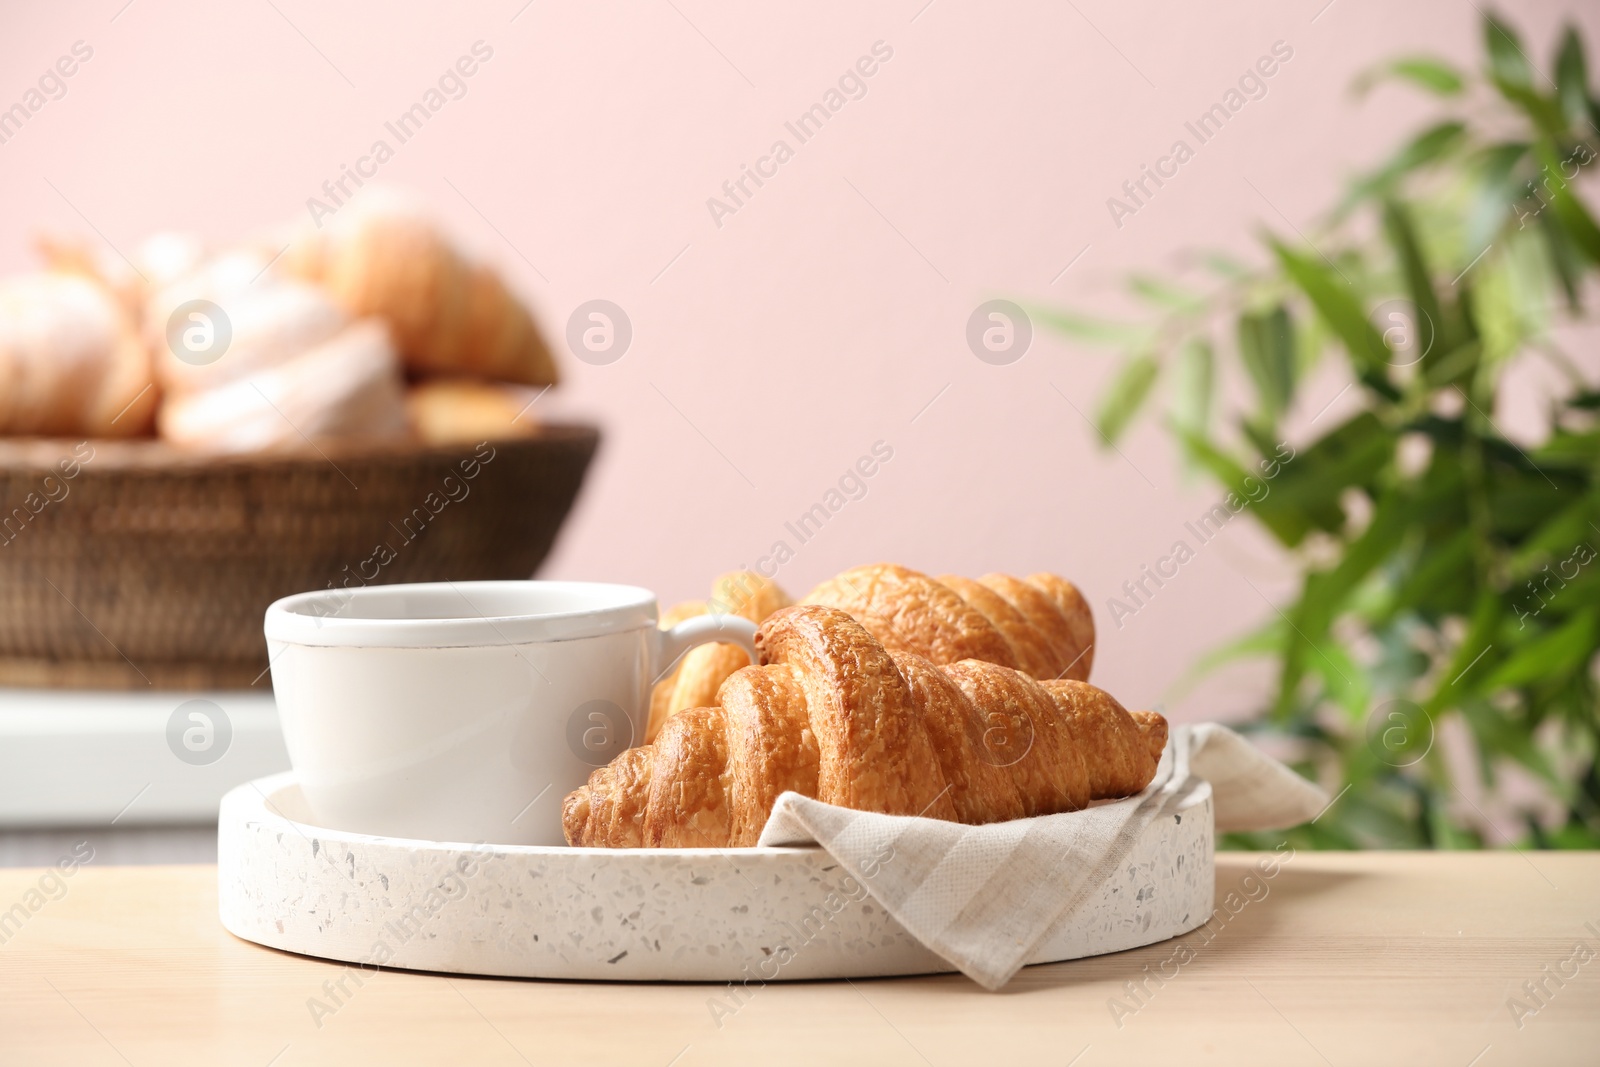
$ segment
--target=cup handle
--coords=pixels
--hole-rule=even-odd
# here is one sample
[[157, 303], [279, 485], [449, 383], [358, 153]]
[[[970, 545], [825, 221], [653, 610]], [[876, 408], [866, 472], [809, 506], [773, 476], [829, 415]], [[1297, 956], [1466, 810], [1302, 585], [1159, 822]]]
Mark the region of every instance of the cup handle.
[[691, 648], [704, 643], [725, 643], [737, 645], [745, 650], [754, 664], [760, 662], [755, 644], [757, 625], [740, 616], [728, 614], [696, 616], [686, 620], [667, 630], [657, 630], [651, 665], [652, 685], [661, 680]]

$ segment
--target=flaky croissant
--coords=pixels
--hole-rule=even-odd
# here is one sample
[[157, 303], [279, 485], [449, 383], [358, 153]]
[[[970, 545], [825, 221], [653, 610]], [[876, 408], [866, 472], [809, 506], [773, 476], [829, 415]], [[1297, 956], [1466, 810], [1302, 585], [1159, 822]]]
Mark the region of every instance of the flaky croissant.
[[627, 750], [564, 799], [563, 822], [568, 844], [601, 847], [734, 847], [754, 844], [778, 796], [786, 789], [857, 810], [925, 816], [974, 824], [1080, 809], [1096, 798], [1132, 795], [1149, 783], [1166, 740], [1166, 720], [1152, 712], [1128, 713], [1110, 695], [1078, 680], [1040, 683], [1010, 668], [971, 659], [940, 667], [910, 652], [891, 652], [847, 613], [815, 604], [778, 610], [761, 627], [756, 641], [763, 663], [736, 671], [720, 689], [720, 706], [689, 709], [669, 719], [653, 744]]
[[528, 311], [492, 268], [465, 257], [425, 212], [407, 198], [388, 190], [374, 190], [342, 209], [323, 229], [301, 233], [291, 244], [282, 261], [287, 271], [324, 286], [352, 317], [380, 317], [388, 326], [409, 370], [421, 373], [471, 376], [537, 385], [553, 385], [559, 376], [552, 355]]
[[[1024, 580], [994, 573], [977, 580], [948, 575], [936, 579], [894, 564], [877, 564], [850, 569], [816, 587], [803, 601], [846, 610], [888, 649], [916, 653], [942, 665], [969, 657], [1019, 669], [1037, 679], [1088, 680], [1093, 658], [1094, 626], [1090, 608], [1075, 586], [1060, 576], [1040, 572]], [[749, 660], [735, 645], [711, 645], [694, 649], [677, 670], [654, 686], [646, 741], [652, 741], [668, 717], [688, 708], [715, 704], [719, 685]], [[717, 579], [712, 601], [735, 605], [730, 609], [757, 623], [791, 601], [775, 583], [755, 573], [740, 570]], [[695, 602], [673, 608], [684, 617], [706, 611], [706, 605]]]
[[1088, 680], [1093, 659], [1094, 626], [1090, 607], [1071, 581], [1049, 573], [1036, 573], [1025, 580], [994, 573], [977, 580], [946, 575], [935, 579], [908, 568], [890, 564], [874, 564], [850, 569], [814, 588], [801, 603], [828, 605], [850, 613], [889, 649], [914, 652], [942, 664], [970, 658], [1018, 669], [1038, 679]]

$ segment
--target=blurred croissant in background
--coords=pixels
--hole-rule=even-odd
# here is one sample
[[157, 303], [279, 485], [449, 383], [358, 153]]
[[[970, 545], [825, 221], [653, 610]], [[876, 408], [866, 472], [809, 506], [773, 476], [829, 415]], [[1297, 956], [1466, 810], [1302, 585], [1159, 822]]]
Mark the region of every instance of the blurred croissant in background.
[[130, 437], [148, 434], [157, 399], [150, 378], [149, 358], [134, 320], [114, 294], [93, 281], [74, 275], [37, 273], [0, 281], [0, 435]]
[[236, 253], [214, 261], [153, 296], [144, 319], [163, 399], [157, 420], [161, 435], [174, 444], [220, 452], [266, 451], [299, 448], [306, 441], [330, 442], [400, 440], [407, 434], [400, 363], [381, 320], [353, 320], [322, 290], [309, 284], [266, 274], [267, 260], [256, 254]]
[[493, 269], [462, 256], [415, 202], [393, 191], [376, 189], [335, 216], [324, 229], [303, 231], [290, 245], [283, 258], [287, 272], [322, 285], [352, 316], [376, 316], [386, 322], [408, 369], [420, 373], [459, 374], [538, 386], [553, 385], [559, 379], [552, 356], [525, 307], [509, 292]]
[[0, 282], [0, 435], [159, 437], [180, 448], [221, 453], [294, 450], [330, 444], [461, 443], [534, 434], [531, 404], [559, 378], [554, 360], [531, 315], [494, 269], [465, 255], [413, 198], [374, 187], [318, 230], [308, 228], [212, 248], [193, 236], [162, 232], [138, 245], [131, 259], [76, 240], [48, 236], [38, 242], [47, 271]]

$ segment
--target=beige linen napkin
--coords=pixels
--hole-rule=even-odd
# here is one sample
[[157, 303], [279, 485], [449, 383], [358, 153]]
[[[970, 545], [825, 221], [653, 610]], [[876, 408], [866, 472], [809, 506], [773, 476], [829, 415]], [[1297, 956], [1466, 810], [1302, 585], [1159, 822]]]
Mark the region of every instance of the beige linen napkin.
[[1211, 782], [1217, 831], [1287, 828], [1314, 818], [1329, 801], [1324, 791], [1260, 751], [1224, 725], [1175, 726], [1152, 783], [1139, 795], [1080, 811], [975, 827], [932, 819], [860, 812], [834, 806], [789, 791], [779, 798], [760, 836], [759, 845], [818, 844], [829, 852], [912, 936], [984, 987], [997, 990], [1011, 978], [1050, 929], [1084, 901], [1096, 886], [1118, 869], [1133, 844], [1149, 823], [1176, 807], [1201, 779]]

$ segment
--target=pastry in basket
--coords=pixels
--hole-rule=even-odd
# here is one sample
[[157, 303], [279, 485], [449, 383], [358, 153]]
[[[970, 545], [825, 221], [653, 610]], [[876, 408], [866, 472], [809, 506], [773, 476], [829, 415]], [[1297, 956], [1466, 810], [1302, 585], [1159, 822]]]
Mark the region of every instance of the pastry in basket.
[[538, 426], [529, 409], [542, 391], [510, 383], [475, 381], [464, 379], [438, 379], [414, 384], [406, 393], [405, 404], [408, 420], [415, 437], [426, 444], [475, 444], [482, 441], [534, 436], [538, 431]]
[[250, 251], [223, 256], [157, 293], [148, 304], [146, 323], [157, 375], [165, 394], [158, 417], [160, 435], [177, 445], [217, 452], [299, 450], [336, 442], [396, 441], [408, 436], [400, 365], [383, 323], [373, 319], [354, 321], [318, 287], [272, 274], [266, 258]]
[[353, 317], [377, 316], [386, 322], [408, 369], [416, 373], [472, 376], [542, 386], [557, 382], [556, 363], [528, 311], [492, 268], [463, 256], [425, 212], [407, 198], [390, 190], [368, 189], [363, 197], [346, 206], [321, 229], [298, 234], [283, 257], [286, 270], [324, 286]]
[[148, 355], [135, 323], [113, 293], [94, 279], [62, 273], [38, 273], [0, 280], [0, 435], [126, 437], [147, 434], [158, 396], [152, 382]]
[[[714, 704], [720, 686], [734, 672], [750, 663], [742, 648], [732, 644], [705, 644], [691, 649], [670, 672], [656, 683], [652, 690], [650, 715], [645, 736], [647, 742], [653, 739], [669, 717], [685, 709]], [[720, 576], [714, 583], [710, 600], [686, 602], [675, 606], [663, 614], [661, 627], [669, 628], [688, 618], [710, 612], [735, 615], [759, 624], [773, 612], [792, 603], [784, 591], [769, 579], [751, 571], [741, 570]]]
[[76, 236], [48, 233], [37, 235], [34, 245], [41, 258], [52, 272], [79, 275], [99, 282], [117, 296], [133, 319], [139, 319], [150, 295], [198, 268], [205, 256], [205, 245], [194, 235], [175, 232], [161, 232], [149, 236], [132, 249], [131, 258], [126, 259], [103, 243]]
[[839, 609], [802, 604], [777, 611], [762, 624], [756, 640], [763, 664], [737, 670], [721, 687], [719, 706], [684, 710], [667, 721], [652, 744], [626, 750], [563, 801], [564, 832], [569, 844], [600, 847], [736, 847], [754, 844], [778, 796], [786, 789], [856, 810], [938, 818], [976, 824], [1082, 809], [1093, 799], [1133, 795], [1150, 783], [1166, 740], [1167, 722], [1155, 712], [1128, 712], [1105, 692], [1075, 679], [1039, 682], [1011, 668], [972, 659], [940, 666], [917, 654], [886, 649], [863, 625]]

